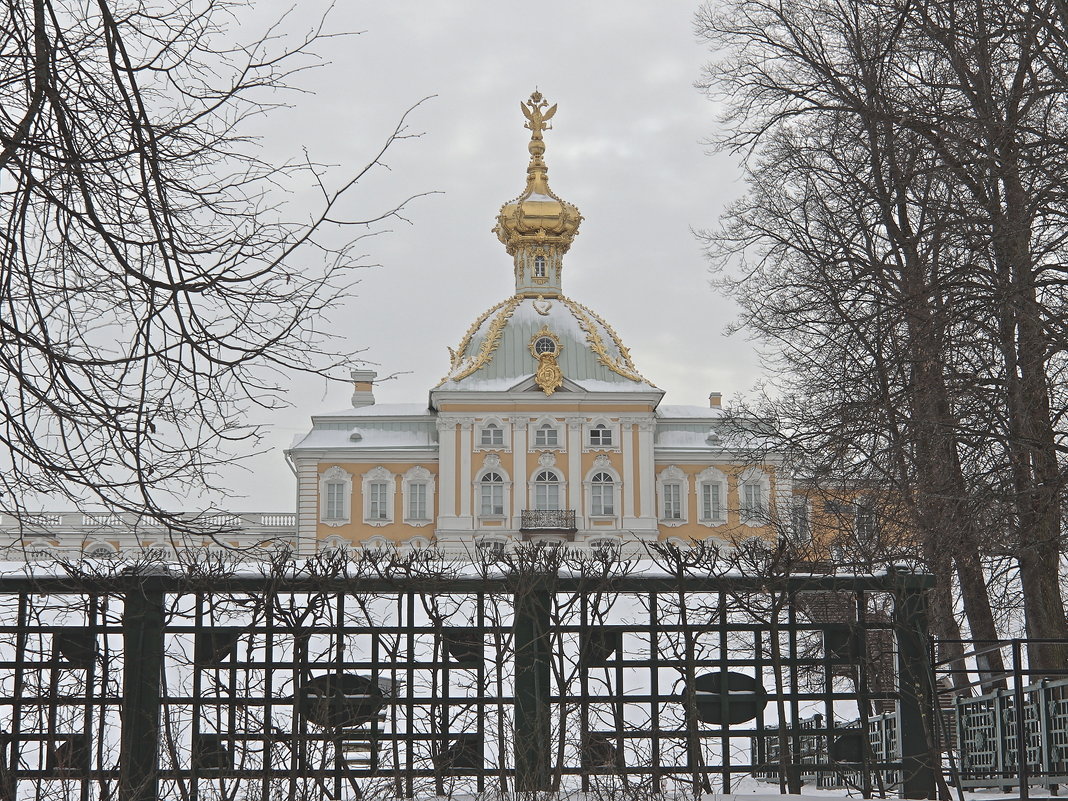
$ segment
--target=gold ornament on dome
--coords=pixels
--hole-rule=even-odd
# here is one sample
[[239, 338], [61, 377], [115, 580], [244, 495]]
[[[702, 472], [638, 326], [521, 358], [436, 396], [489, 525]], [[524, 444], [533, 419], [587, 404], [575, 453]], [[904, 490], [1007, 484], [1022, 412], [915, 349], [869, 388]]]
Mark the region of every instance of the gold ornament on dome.
[[548, 104], [540, 92], [535, 91], [527, 102], [521, 103], [521, 109], [526, 119], [524, 127], [531, 131], [531, 139], [527, 147], [531, 157], [527, 170], [527, 183], [525, 189], [516, 199], [501, 206], [494, 231], [510, 255], [515, 255], [520, 246], [533, 245], [557, 245], [564, 254], [578, 232], [582, 217], [575, 206], [562, 200], [548, 187], [546, 163], [543, 158], [545, 151], [543, 132], [552, 128], [547, 122], [556, 114], [557, 104], [547, 108]]
[[543, 391], [546, 396], [553, 394], [563, 383], [563, 374], [556, 361], [557, 357], [562, 349], [560, 338], [544, 327], [534, 334], [529, 343], [529, 349], [533, 357], [538, 360], [538, 366], [534, 376], [537, 386]]
[[[587, 342], [601, 364], [613, 372], [632, 381], [645, 382], [644, 378], [638, 373], [630, 358], [629, 351], [623, 344], [616, 333], [607, 323], [588, 308], [566, 297], [559, 298], [574, 315], [580, 327], [586, 335]], [[617, 360], [610, 355], [596, 328], [595, 322], [601, 325], [611, 338], [621, 357]]]
[[[491, 308], [480, 316], [466, 333], [457, 350], [448, 347], [451, 362], [450, 373], [438, 383], [439, 387], [447, 381], [460, 381], [488, 364], [492, 359], [495, 352], [499, 345], [505, 326], [522, 299], [516, 295]], [[473, 337], [489, 317], [496, 312], [500, 312], [490, 324], [483, 340], [475, 356], [464, 361], [464, 356]]]
[[551, 309], [551, 300], [547, 300], [540, 294], [532, 303], [534, 310], [541, 316], [549, 316]]

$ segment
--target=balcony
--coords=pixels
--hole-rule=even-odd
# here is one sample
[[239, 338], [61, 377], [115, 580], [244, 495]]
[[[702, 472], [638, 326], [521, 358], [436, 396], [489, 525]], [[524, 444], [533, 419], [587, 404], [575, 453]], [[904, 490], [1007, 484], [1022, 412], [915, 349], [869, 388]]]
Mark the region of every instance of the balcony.
[[560, 532], [572, 533], [576, 532], [576, 510], [522, 510], [520, 531], [541, 533]]

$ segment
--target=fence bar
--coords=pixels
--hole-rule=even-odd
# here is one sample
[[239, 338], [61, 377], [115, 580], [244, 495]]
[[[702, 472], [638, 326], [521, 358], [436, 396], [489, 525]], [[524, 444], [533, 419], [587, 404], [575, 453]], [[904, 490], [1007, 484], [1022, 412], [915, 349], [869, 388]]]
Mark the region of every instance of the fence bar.
[[122, 622], [124, 663], [122, 722], [120, 741], [120, 779], [118, 791], [119, 801], [154, 801], [158, 800], [159, 770], [159, 746], [161, 682], [164, 651], [164, 594], [146, 584], [135, 583], [126, 590]]
[[1013, 641], [1012, 645], [1014, 680], [1014, 705], [1015, 709], [1017, 762], [1018, 786], [1020, 799], [1029, 799], [1029, 782], [1026, 740], [1026, 711], [1024, 695], [1025, 676], [1022, 670], [1022, 654], [1021, 643], [1018, 639]]
[[514, 613], [515, 665], [514, 756], [516, 789], [520, 792], [548, 791], [550, 785], [550, 751], [551, 747], [550, 708], [550, 620], [551, 598], [548, 578], [536, 575], [524, 575], [516, 580]]
[[929, 738], [934, 713], [933, 684], [927, 650], [928, 615], [926, 594], [912, 582], [902, 582], [895, 594], [894, 617], [898, 649], [897, 661], [899, 686], [898, 718], [898, 738], [902, 767], [902, 795], [906, 798], [935, 798], [935, 766]]

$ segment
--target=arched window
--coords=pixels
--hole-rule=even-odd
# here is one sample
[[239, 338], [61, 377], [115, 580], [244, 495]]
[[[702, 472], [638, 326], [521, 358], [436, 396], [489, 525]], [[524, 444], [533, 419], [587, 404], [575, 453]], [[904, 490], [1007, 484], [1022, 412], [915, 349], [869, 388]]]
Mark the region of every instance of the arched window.
[[557, 511], [561, 509], [560, 485], [559, 477], [552, 471], [544, 470], [535, 475], [534, 486], [534, 510], [550, 510]]
[[480, 516], [487, 517], [504, 516], [504, 480], [498, 472], [488, 472], [480, 480]]
[[599, 472], [591, 478], [591, 516], [614, 516], [615, 485], [612, 476], [605, 472]]
[[539, 255], [534, 258], [534, 277], [539, 278], [546, 278], [546, 261], [544, 256]]
[[543, 423], [535, 432], [535, 447], [554, 447], [558, 445], [558, 432], [556, 428], [549, 423]]

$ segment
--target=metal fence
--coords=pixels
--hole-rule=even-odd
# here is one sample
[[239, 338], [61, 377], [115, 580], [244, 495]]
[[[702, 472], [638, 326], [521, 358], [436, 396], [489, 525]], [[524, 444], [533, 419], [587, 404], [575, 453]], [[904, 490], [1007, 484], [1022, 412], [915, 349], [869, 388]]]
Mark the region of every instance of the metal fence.
[[[519, 568], [505, 576], [448, 576], [408, 565], [401, 576], [366, 568], [360, 575], [183, 577], [152, 575], [0, 579], [0, 799], [339, 799], [567, 789], [609, 793], [728, 791], [741, 775], [762, 771], [791, 789], [800, 787], [807, 736], [838, 737], [870, 726], [869, 709], [892, 704], [898, 725], [893, 748], [864, 740], [850, 756], [849, 770], [863, 789], [893, 780], [907, 797], [928, 797], [935, 783], [924, 726], [932, 699], [926, 644], [925, 576], [745, 578], [621, 574], [626, 568], [593, 566], [564, 574]], [[843, 648], [841, 627], [814, 623], [799, 612], [805, 593], [836, 593], [851, 605], [850, 646]], [[898, 679], [893, 687], [871, 692], [862, 658], [868, 638], [891, 644]], [[829, 771], [842, 768], [830, 750], [805, 763]], [[771, 740], [782, 748], [772, 766], [768, 749], [750, 745]], [[860, 717], [858, 730], [833, 722]], [[855, 666], [855, 682], [843, 673], [843, 664]]]
[[[1005, 673], [981, 677], [965, 690], [946, 688], [952, 695], [953, 722], [956, 747], [948, 752], [947, 767], [951, 779], [964, 789], [991, 788], [1016, 791], [1020, 798], [1027, 798], [1031, 786], [1053, 788], [1068, 783], [1068, 678], [1063, 671], [1029, 670], [1025, 654], [1029, 645], [1049, 642], [1018, 639], [992, 642], [968, 641], [967, 656], [936, 665], [936, 673], [949, 676], [967, 673], [968, 660], [995, 649], [1005, 653]], [[980, 690], [977, 696], [968, 693], [976, 688]]]

